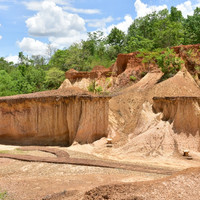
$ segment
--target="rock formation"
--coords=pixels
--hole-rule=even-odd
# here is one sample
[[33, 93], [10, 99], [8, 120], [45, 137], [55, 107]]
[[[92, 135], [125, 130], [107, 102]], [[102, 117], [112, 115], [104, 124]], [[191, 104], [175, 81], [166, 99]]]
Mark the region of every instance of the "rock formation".
[[[121, 147], [113, 153], [117, 155], [123, 157], [123, 154], [134, 157], [139, 156], [177, 156], [182, 154], [185, 149], [189, 150], [191, 152], [198, 152], [200, 149], [200, 141], [199, 128], [197, 124], [199, 122], [198, 109], [200, 108], [192, 108], [190, 115], [185, 115], [191, 107], [190, 103], [197, 100], [194, 98], [188, 98], [188, 104], [184, 104], [185, 108], [182, 107], [177, 104], [181, 104], [184, 97], [180, 97], [176, 99], [176, 103], [174, 104], [173, 100], [165, 104], [162, 99], [155, 98], [153, 108], [149, 102], [144, 102], [142, 110], [137, 125], [133, 133], [129, 134], [126, 144]], [[152, 112], [156, 108], [157, 113]]]
[[[134, 52], [127, 54], [119, 54], [116, 61], [110, 68], [106, 68], [102, 66], [95, 66], [91, 72], [79, 72], [73, 69], [66, 72], [66, 79], [68, 79], [72, 85], [72, 86], [76, 86], [86, 90], [91, 82], [91, 81], [95, 79], [98, 85], [104, 88], [103, 92], [112, 92], [120, 89], [124, 87], [128, 86], [134, 82], [138, 82], [142, 78], [143, 78], [146, 73], [154, 71], [158, 71], [160, 70], [156, 62], [148, 63], [143, 63], [143, 57], [138, 57], [139, 52]], [[195, 45], [183, 45], [171, 47], [174, 51], [177, 57], [180, 57], [184, 61], [184, 65], [186, 69], [194, 78], [198, 85], [200, 85], [200, 53], [199, 48], [200, 50], [200, 43]], [[110, 77], [112, 80], [111, 85], [108, 89], [104, 83], [106, 81], [105, 77]], [[69, 84], [63, 84], [62, 87], [69, 87]]]
[[111, 123], [111, 126], [115, 126], [116, 132], [120, 132], [123, 134], [127, 135], [134, 132], [142, 110], [142, 106], [144, 102], [149, 102], [153, 105], [153, 97], [163, 97], [168, 96], [170, 97], [179, 96], [200, 97], [200, 91], [198, 86], [192, 77], [187, 71], [184, 70], [179, 72], [173, 77], [166, 80], [162, 82], [158, 83], [159, 79], [162, 77], [162, 73], [148, 73], [143, 79], [122, 91], [120, 94], [114, 97], [110, 101], [110, 110], [111, 122], [115, 121], [117, 123], [113, 124]]
[[194, 137], [197, 133], [199, 136], [200, 124], [200, 97], [154, 97], [153, 100], [153, 110], [157, 113], [162, 112], [163, 114], [162, 120], [165, 121], [173, 122], [173, 128], [176, 133], [179, 133], [183, 132], [188, 134], [192, 134]]
[[4, 97], [0, 98], [0, 139], [1, 143], [25, 144], [38, 145], [70, 145], [75, 141], [82, 143], [90, 143], [107, 135], [108, 115], [108, 103], [109, 97], [99, 97], [82, 91], [76, 88], [72, 88], [67, 90], [59, 90], [42, 92], [24, 95], [20, 95], [9, 97]]
[[[163, 73], [148, 73], [143, 79], [122, 91], [121, 93], [110, 100], [109, 125], [109, 129], [112, 136], [116, 142], [120, 143], [120, 149], [116, 149], [115, 155], [119, 153], [123, 158], [123, 154], [129, 154], [135, 156], [139, 154], [141, 156], [156, 156], [160, 155], [171, 156], [178, 153], [182, 153], [184, 149], [188, 149], [191, 151], [199, 151], [200, 147], [200, 137], [199, 133], [200, 123], [200, 111], [199, 105], [200, 91], [198, 86], [190, 74], [185, 68], [173, 77], [159, 83], [159, 80]], [[177, 96], [180, 98], [173, 98]]]
[[106, 77], [110, 77], [112, 73], [112, 67], [108, 68], [106, 68], [103, 66], [96, 66], [92, 69], [93, 70], [89, 72], [83, 71], [77, 71], [73, 69], [68, 70], [65, 75], [66, 78], [62, 85], [61, 84], [60, 89], [71, 87], [78, 87], [84, 90], [88, 91], [88, 88], [89, 86], [94, 80], [98, 82], [97, 80], [102, 78], [105, 79]]
[[65, 74], [66, 79], [67, 79], [71, 80], [69, 81], [73, 83], [76, 81], [84, 78], [89, 79], [87, 78], [92, 79], [103, 77], [105, 76], [106, 77], [111, 75], [111, 68], [106, 68], [103, 66], [95, 66], [91, 72], [81, 71], [77, 71], [73, 69], [68, 70]]

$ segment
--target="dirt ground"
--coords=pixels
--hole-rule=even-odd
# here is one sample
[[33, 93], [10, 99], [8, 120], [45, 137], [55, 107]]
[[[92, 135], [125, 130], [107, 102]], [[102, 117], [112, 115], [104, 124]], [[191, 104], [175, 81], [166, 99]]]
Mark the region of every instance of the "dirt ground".
[[[96, 187], [103, 185], [107, 185], [147, 181], [155, 180], [166, 177], [169, 177], [170, 173], [172, 174], [183, 169], [194, 166], [194, 167], [198, 166], [200, 163], [196, 156], [194, 160], [187, 160], [184, 158], [179, 158], [180, 162], [180, 166], [177, 162], [177, 159], [169, 159], [165, 161], [159, 158], [155, 158], [151, 160], [146, 160], [142, 157], [128, 161], [128, 157], [121, 161], [109, 155], [109, 147], [104, 147], [103, 154], [95, 153], [95, 149], [86, 153], [83, 150], [81, 153], [81, 148], [87, 149], [92, 148], [90, 144], [83, 147], [80, 145], [76, 145], [70, 148], [58, 147], [51, 147], [56, 150], [67, 152], [71, 158], [102, 162], [102, 164], [109, 161], [109, 163], [116, 163], [120, 164], [114, 168], [104, 167], [94, 167], [83, 165], [60, 164], [41, 162], [22, 161], [13, 159], [4, 158], [0, 158], [0, 188], [1, 192], [7, 192], [4, 199], [11, 200], [42, 200], [51, 199], [55, 200], [60, 199], [71, 199], [71, 200], [88, 198], [83, 195], [84, 193]], [[19, 148], [21, 147], [0, 145], [0, 155], [15, 155], [22, 157], [25, 155], [34, 156], [55, 160], [56, 155], [51, 153], [35, 150], [32, 147], [31, 151], [23, 151]], [[134, 168], [124, 169], [120, 169], [121, 164], [132, 166]], [[92, 196], [88, 199], [106, 199], [106, 198]], [[111, 199], [124, 199], [120, 197], [118, 198], [108, 198]], [[43, 147], [43, 150], [47, 149], [50, 147]]]

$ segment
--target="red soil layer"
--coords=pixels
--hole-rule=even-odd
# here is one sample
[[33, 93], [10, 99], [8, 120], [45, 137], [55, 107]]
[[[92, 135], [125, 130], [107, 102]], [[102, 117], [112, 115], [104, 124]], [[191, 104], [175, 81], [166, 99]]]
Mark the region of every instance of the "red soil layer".
[[72, 82], [78, 80], [76, 79], [88, 78], [93, 79], [102, 77], [106, 77], [110, 76], [112, 71], [111, 72], [111, 68], [106, 68], [103, 66], [95, 66], [91, 72], [81, 71], [79, 71], [79, 72], [73, 69], [68, 70], [65, 74], [65, 77], [71, 81]]
[[177, 55], [178, 56], [182, 58], [183, 61], [184, 59], [186, 69], [191, 73], [189, 74], [195, 75], [197, 73], [200, 79], [199, 69], [196, 68], [200, 68], [200, 44], [195, 44], [197, 45], [182, 45], [174, 47], [172, 47]]

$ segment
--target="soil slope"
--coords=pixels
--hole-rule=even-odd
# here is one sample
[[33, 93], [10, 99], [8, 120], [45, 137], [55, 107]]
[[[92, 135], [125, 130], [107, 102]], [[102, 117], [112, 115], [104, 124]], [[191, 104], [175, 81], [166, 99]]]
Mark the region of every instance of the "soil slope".
[[105, 186], [98, 187], [92, 190], [88, 191], [85, 195], [84, 200], [100, 199], [119, 200], [164, 200], [168, 199], [179, 200], [195, 200], [199, 199], [200, 195], [200, 168], [190, 168], [168, 178], [165, 178], [160, 180], [144, 182], [137, 182], [130, 184], [109, 185]]
[[191, 75], [186, 71], [188, 70], [184, 70], [177, 73], [174, 77], [170, 78], [165, 81], [158, 83], [158, 82], [162, 75], [162, 73], [149, 73], [142, 79], [138, 83], [134, 84], [121, 92], [121, 94], [117, 95], [110, 100], [110, 127], [111, 133], [116, 133], [112, 136], [119, 136], [126, 138], [127, 134], [133, 133], [139, 121], [141, 114], [142, 109], [145, 102], [153, 103], [153, 97], [162, 97], [169, 96], [167, 97], [180, 96], [191, 96], [200, 97], [200, 91], [198, 86], [195, 82]]

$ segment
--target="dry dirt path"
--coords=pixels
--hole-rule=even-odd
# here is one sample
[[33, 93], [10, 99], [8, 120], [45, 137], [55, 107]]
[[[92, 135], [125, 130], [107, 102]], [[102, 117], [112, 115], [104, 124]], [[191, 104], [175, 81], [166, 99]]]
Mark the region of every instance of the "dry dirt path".
[[145, 166], [141, 165], [137, 165], [125, 164], [119, 162], [113, 161], [94, 160], [88, 159], [74, 158], [70, 158], [70, 156], [66, 151], [58, 149], [45, 147], [35, 147], [31, 146], [33, 147], [24, 147], [20, 148], [20, 150], [27, 151], [41, 151], [51, 153], [56, 155], [58, 157], [43, 157], [27, 155], [7, 154], [0, 154], [0, 158], [7, 158], [30, 162], [42, 162], [58, 164], [65, 164], [78, 165], [96, 167], [111, 168], [127, 170], [133, 171], [137, 171], [149, 173], [154, 173], [159, 174], [170, 175], [174, 173], [176, 171], [172, 170]]

